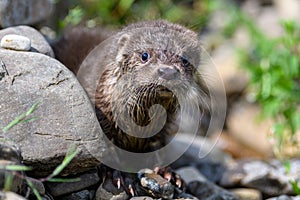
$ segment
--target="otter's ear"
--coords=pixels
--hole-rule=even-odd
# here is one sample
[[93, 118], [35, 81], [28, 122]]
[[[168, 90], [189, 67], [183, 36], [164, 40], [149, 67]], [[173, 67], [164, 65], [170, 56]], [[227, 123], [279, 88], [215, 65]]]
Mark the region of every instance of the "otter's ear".
[[130, 36], [127, 34], [123, 34], [118, 40], [118, 48], [117, 61], [120, 62], [123, 58], [124, 51], [125, 47], [129, 40]]

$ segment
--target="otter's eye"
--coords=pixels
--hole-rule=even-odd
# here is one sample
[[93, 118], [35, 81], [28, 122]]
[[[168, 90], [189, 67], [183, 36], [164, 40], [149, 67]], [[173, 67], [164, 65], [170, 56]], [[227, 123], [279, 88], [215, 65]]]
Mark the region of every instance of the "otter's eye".
[[149, 53], [145, 52], [143, 53], [142, 53], [141, 57], [142, 61], [146, 62], [146, 60], [147, 62], [150, 56]]
[[185, 57], [187, 56], [182, 56], [181, 59], [182, 64], [184, 65], [188, 65], [189, 62], [187, 58]]

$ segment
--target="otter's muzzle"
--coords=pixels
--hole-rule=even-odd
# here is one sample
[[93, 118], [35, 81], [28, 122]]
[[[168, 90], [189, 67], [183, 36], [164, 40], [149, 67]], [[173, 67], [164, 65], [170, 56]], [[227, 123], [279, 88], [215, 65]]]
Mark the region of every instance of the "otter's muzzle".
[[171, 67], [164, 66], [166, 67], [160, 67], [157, 72], [158, 72], [159, 77], [160, 77], [166, 80], [173, 80], [177, 78], [178, 78], [179, 74], [179, 71], [178, 70]]

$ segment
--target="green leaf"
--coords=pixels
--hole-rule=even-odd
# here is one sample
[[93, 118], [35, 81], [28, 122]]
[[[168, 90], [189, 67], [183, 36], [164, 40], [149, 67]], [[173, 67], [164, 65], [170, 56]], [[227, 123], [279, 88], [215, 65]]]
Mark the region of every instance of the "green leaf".
[[300, 189], [298, 185], [298, 182], [297, 182], [293, 180], [290, 181], [290, 182], [292, 186], [293, 190], [294, 191], [296, 195], [300, 195]]
[[280, 148], [283, 140], [284, 135], [285, 125], [281, 123], [277, 123], [273, 126], [275, 137], [276, 137], [278, 141], [278, 145]]
[[290, 61], [289, 67], [290, 69], [291, 76], [293, 76], [293, 77], [298, 75], [299, 71], [299, 59], [298, 57], [293, 55]]
[[269, 97], [271, 93], [271, 85], [272, 87], [271, 80], [271, 75], [268, 73], [267, 73], [263, 75], [262, 78], [262, 87], [261, 89], [262, 97], [265, 99]]
[[28, 116], [34, 112], [37, 108], [41, 102], [40, 100], [38, 101], [32, 105], [32, 107], [24, 114], [27, 116]]
[[286, 173], [290, 173], [291, 169], [291, 164], [290, 160], [287, 160], [283, 162], [283, 165]]
[[17, 117], [5, 127], [1, 130], [4, 132], [8, 131], [10, 129], [14, 126], [20, 123], [24, 123], [35, 120], [37, 118], [30, 118], [29, 120], [25, 118], [34, 112], [37, 108], [40, 103], [40, 101], [39, 101], [35, 103], [34, 103], [30, 109], [26, 112], [22, 114]]
[[0, 169], [2, 169], [12, 171], [28, 171], [32, 170], [32, 168], [27, 166], [19, 165], [0, 165]]
[[22, 114], [17, 117], [10, 123], [4, 128], [3, 127], [3, 132], [5, 132], [12, 128], [14, 126], [21, 122], [25, 117], [27, 115], [24, 113]]
[[13, 174], [11, 173], [5, 173], [5, 177], [4, 190], [6, 191], [10, 191], [10, 189], [12, 185], [13, 178]]
[[297, 111], [297, 109], [293, 110], [293, 111], [290, 116], [290, 118], [292, 129], [292, 134], [297, 133], [295, 132], [299, 129], [300, 125], [300, 115]]
[[46, 181], [53, 182], [77, 182], [81, 180], [80, 178], [51, 178]]
[[47, 180], [56, 176], [60, 174], [61, 172], [71, 161], [80, 151], [78, 148], [77, 150], [75, 144], [73, 144], [70, 148], [66, 154], [66, 155], [62, 163], [58, 166], [56, 168], [49, 177], [46, 178], [46, 180]]
[[38, 200], [42, 200], [42, 198], [39, 193], [38, 191], [34, 185], [29, 179], [30, 178], [26, 178], [26, 181], [29, 186], [33, 191], [33, 192]]
[[132, 5], [134, 1], [135, 0], [120, 0], [119, 3], [118, 8], [119, 6], [119, 10], [121, 13], [121, 15], [123, 15], [129, 10]]

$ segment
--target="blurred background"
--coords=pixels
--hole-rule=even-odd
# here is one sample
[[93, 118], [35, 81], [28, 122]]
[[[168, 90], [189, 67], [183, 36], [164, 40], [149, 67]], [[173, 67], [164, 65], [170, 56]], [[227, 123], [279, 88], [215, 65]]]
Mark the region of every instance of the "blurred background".
[[[221, 114], [212, 120], [222, 121], [221, 133], [215, 126], [204, 138], [202, 134], [193, 141], [196, 147], [202, 146], [195, 143], [207, 142], [208, 152], [213, 153], [216, 149], [219, 156], [213, 155], [221, 164], [200, 159], [198, 153], [191, 151], [193, 156], [184, 162], [194, 165], [215, 182], [226, 188], [246, 187], [258, 189], [258, 198], [243, 198], [247, 199], [262, 199], [261, 193], [266, 197], [277, 196], [283, 194], [300, 194], [300, 95], [300, 0], [154, 0], [150, 1], [142, 0], [26, 0], [0, 1], [0, 30], [5, 33], [5, 28], [11, 28], [18, 31], [23, 30], [18, 25], [28, 25], [35, 28], [45, 36], [54, 51], [57, 60], [62, 55], [67, 58], [70, 65], [63, 63], [69, 67], [81, 60], [76, 55], [90, 50], [101, 41], [124, 26], [133, 22], [145, 20], [163, 19], [180, 24], [198, 33], [203, 47], [207, 53], [202, 59], [201, 71], [203, 79], [210, 83], [209, 90], [217, 93], [225, 89], [224, 107], [220, 104], [214, 105], [213, 109], [221, 112], [226, 106], [226, 117], [224, 122]], [[215, 67], [222, 81], [217, 82], [211, 81], [216, 74], [211, 73]], [[64, 49], [66, 42], [66, 36], [74, 37], [68, 50]], [[2, 70], [0, 74], [0, 79], [9, 73]], [[198, 190], [208, 191], [212, 190], [203, 188], [202, 183]], [[91, 163], [88, 156], [86, 162]], [[20, 52], [14, 52], [17, 57]], [[53, 159], [49, 165], [53, 166]], [[216, 144], [217, 148], [211, 149]], [[215, 193], [220, 193], [218, 188]], [[3, 69], [5, 65], [0, 63]]]

